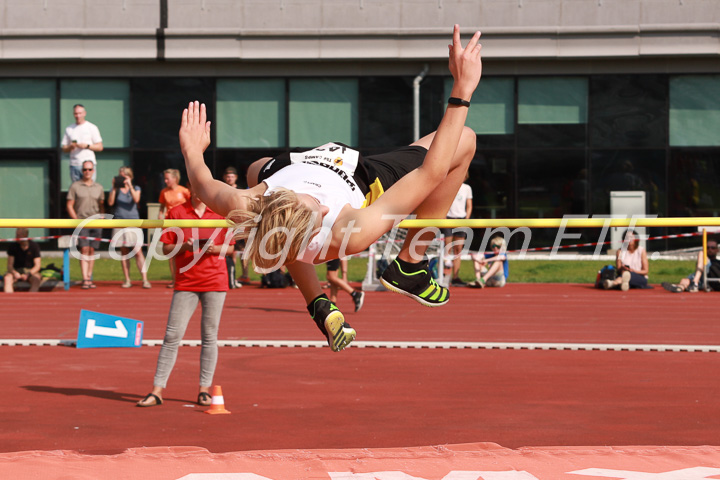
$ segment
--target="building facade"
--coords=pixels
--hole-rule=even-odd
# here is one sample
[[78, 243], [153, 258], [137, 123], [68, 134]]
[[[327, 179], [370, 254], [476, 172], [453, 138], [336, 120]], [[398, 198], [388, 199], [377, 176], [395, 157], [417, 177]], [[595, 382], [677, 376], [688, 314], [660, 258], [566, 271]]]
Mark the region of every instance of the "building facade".
[[[69, 164], [60, 147], [63, 129], [73, 121], [72, 105], [82, 103], [103, 136], [105, 150], [98, 155], [98, 181], [108, 188], [121, 165], [132, 165], [145, 202], [156, 202], [165, 168], [184, 168], [176, 139], [180, 113], [188, 100], [206, 102], [213, 124], [213, 140], [205, 159], [217, 177], [230, 164], [242, 172], [253, 160], [292, 148], [311, 147], [334, 139], [370, 154], [406, 144], [436, 128], [448, 96], [447, 46], [454, 23], [460, 24], [465, 42], [475, 30], [482, 30], [484, 76], [472, 102], [468, 124], [478, 133], [477, 153], [470, 170], [475, 218], [538, 217], [610, 214], [610, 191], [646, 191], [646, 213], [664, 216], [716, 216], [720, 207], [720, 6], [716, 0], [117, 0], [0, 0], [0, 217], [64, 218]], [[539, 232], [533, 236], [533, 247], [551, 243], [555, 232]]]

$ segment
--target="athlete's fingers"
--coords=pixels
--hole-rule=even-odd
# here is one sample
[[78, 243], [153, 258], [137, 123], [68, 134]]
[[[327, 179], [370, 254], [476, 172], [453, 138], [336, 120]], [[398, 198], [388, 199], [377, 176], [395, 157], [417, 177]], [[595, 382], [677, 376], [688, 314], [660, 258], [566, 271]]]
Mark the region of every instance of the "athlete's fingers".
[[211, 127], [211, 122], [209, 121], [207, 121], [205, 125], [205, 132], [208, 136], [209, 138]]
[[188, 124], [190, 127], [193, 123], [194, 119], [193, 102], [189, 102], [188, 107]]
[[206, 106], [203, 102], [200, 106], [200, 113], [199, 124], [201, 125], [205, 125], [207, 121], [207, 117]]
[[183, 110], [181, 122], [181, 127], [186, 128], [188, 124], [188, 109], [186, 108]]
[[453, 47], [462, 48], [460, 37], [460, 26], [457, 24], [455, 24], [453, 30]]
[[466, 47], [466, 49], [472, 51], [478, 44], [481, 35], [479, 31], [476, 31], [475, 33], [468, 43]]
[[477, 57], [481, 56], [482, 44], [478, 44], [474, 47], [473, 52], [473, 54]]

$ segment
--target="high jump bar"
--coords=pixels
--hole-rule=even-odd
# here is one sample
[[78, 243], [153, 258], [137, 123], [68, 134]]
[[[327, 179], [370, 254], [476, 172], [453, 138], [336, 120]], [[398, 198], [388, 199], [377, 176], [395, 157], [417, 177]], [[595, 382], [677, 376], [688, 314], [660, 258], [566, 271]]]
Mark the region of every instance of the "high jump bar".
[[[527, 227], [532, 228], [592, 228], [615, 227], [681, 227], [720, 226], [720, 217], [694, 217], [612, 218], [595, 217], [591, 218], [562, 218], [464, 219], [407, 219], [400, 222], [399, 228], [424, 228], [428, 227], [449, 228], [465, 227], [470, 228], [498, 228], [502, 227], [513, 228]], [[64, 219], [0, 219], [0, 228], [59, 228], [74, 229], [83, 224], [83, 228], [124, 228], [131, 227], [147, 229], [176, 227], [183, 228], [225, 228], [231, 225], [225, 220], [158, 220], [142, 219], [138, 220], [120, 219], [100, 219], [86, 220]]]

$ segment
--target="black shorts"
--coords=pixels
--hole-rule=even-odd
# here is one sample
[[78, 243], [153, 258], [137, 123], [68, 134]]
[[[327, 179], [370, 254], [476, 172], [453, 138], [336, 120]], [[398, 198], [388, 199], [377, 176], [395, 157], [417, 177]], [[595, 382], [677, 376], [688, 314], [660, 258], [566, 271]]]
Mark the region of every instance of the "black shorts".
[[370, 185], [375, 179], [379, 180], [384, 190], [386, 190], [407, 174], [421, 166], [427, 153], [427, 149], [423, 147], [415, 145], [416, 146], [408, 146], [386, 153], [368, 156], [365, 160], [370, 178]]
[[[373, 184], [379, 182], [384, 192], [401, 178], [422, 165], [427, 151], [424, 147], [416, 146], [406, 146], [390, 152], [365, 157], [361, 156], [354, 178], [364, 195], [369, 193]], [[258, 174], [258, 184], [278, 171], [291, 164], [289, 153], [283, 153], [265, 163]]]
[[326, 261], [327, 271], [338, 271], [340, 267], [340, 260], [338, 259], [334, 259], [327, 262]]

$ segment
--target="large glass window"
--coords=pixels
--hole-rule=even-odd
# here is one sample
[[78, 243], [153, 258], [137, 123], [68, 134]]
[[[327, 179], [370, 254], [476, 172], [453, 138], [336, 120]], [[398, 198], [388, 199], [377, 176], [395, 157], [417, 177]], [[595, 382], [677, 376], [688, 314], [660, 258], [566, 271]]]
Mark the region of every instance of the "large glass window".
[[720, 146], [720, 75], [691, 75], [672, 77], [670, 81], [670, 146]]
[[[471, 100], [471, 106], [469, 110], [466, 125], [471, 128], [479, 135], [508, 135], [514, 133], [515, 115], [514, 102], [514, 80], [510, 78], [484, 78], [480, 86], [473, 94]], [[454, 81], [450, 78], [445, 80], [445, 99], [449, 98]]]
[[[0, 192], [4, 201], [0, 201], [0, 218], [27, 218], [44, 219], [49, 217], [49, 207], [50, 203], [48, 195], [49, 171], [48, 162], [43, 160], [10, 160], [0, 162]], [[15, 230], [8, 228], [0, 228], [0, 238], [15, 238]], [[42, 236], [47, 235], [47, 229], [35, 228], [30, 230], [30, 236]]]
[[540, 147], [580, 147], [586, 145], [586, 135], [588, 92], [588, 80], [583, 77], [546, 77], [541, 78], [522, 78], [518, 80], [518, 144], [525, 146]]
[[566, 214], [587, 214], [587, 209], [583, 208], [586, 203], [587, 173], [585, 167], [585, 155], [584, 150], [535, 150], [529, 151], [523, 150], [518, 153], [518, 172], [519, 184], [518, 198], [519, 216], [523, 218], [559, 218]]
[[342, 142], [350, 146], [358, 146], [358, 79], [295, 79], [290, 81], [289, 110], [289, 147], [313, 147], [332, 141]]
[[[471, 186], [473, 195], [472, 203], [473, 207], [471, 216], [478, 219], [501, 218], [512, 217], [513, 202], [514, 154], [513, 150], [484, 150], [476, 153], [468, 171], [469, 177], [465, 182]], [[475, 229], [471, 246], [472, 250], [481, 248], [483, 237], [486, 229]]]
[[506, 150], [495, 151], [485, 150], [477, 152], [469, 168], [469, 177], [466, 182], [473, 188], [473, 210], [472, 217], [477, 218], [506, 218], [511, 216], [512, 179], [514, 175], [513, 152]]
[[128, 80], [62, 80], [60, 84], [60, 113], [61, 123], [59, 132], [61, 141], [66, 126], [74, 123], [73, 108], [74, 104], [82, 104], [87, 112], [86, 120], [96, 125], [100, 131], [105, 148], [122, 148], [130, 146], [130, 93]]
[[185, 185], [188, 179], [185, 168], [185, 163], [179, 148], [172, 151], [136, 151], [133, 155], [134, 166], [133, 170], [134, 176], [134, 183], [142, 188], [141, 202], [139, 206], [141, 216], [146, 214], [146, 207], [147, 203], [158, 203], [160, 191], [165, 188], [163, 171], [170, 168], [177, 169], [181, 172], [180, 184]]
[[591, 77], [590, 86], [591, 138], [592, 146], [608, 148], [639, 147], [664, 147], [667, 142], [667, 81], [665, 76], [657, 75], [603, 75]]
[[523, 78], [519, 80], [518, 91], [519, 96], [518, 117], [518, 124], [576, 124], [587, 123], [587, 82], [586, 78], [562, 77], [553, 78]]
[[591, 152], [592, 198], [592, 214], [610, 214], [610, 191], [645, 191], [647, 200], [646, 213], [664, 216], [666, 211], [665, 201], [666, 193], [665, 150], [614, 150], [610, 151], [595, 151]]
[[24, 79], [1, 79], [0, 84], [0, 141], [0, 148], [47, 148], [54, 147], [56, 143], [56, 82], [52, 80]]
[[720, 152], [716, 149], [693, 149], [672, 150], [668, 177], [669, 207], [669, 215], [682, 217], [689, 216], [706, 216], [713, 217], [720, 216]]
[[412, 80], [406, 77], [368, 77], [359, 79], [359, 87], [362, 100], [362, 108], [360, 112], [360, 143], [365, 151], [370, 148], [386, 148], [407, 145], [413, 142], [413, 113]]
[[[561, 218], [565, 215], [574, 214], [586, 214], [587, 178], [585, 155], [584, 150], [526, 150], [518, 152], [518, 213], [520, 218]], [[533, 229], [532, 246], [551, 246], [555, 240], [557, 231], [553, 229]]]
[[216, 130], [217, 146], [221, 148], [268, 148], [285, 146], [286, 134], [286, 102], [285, 81], [281, 79], [219, 79], [217, 83], [217, 119]]
[[[189, 102], [197, 100], [209, 106], [213, 105], [215, 80], [206, 78], [138, 78], [132, 80], [132, 145], [137, 148], [160, 149], [178, 149], [178, 131], [182, 112]], [[215, 124], [215, 114], [214, 109], [208, 109], [208, 119]]]

